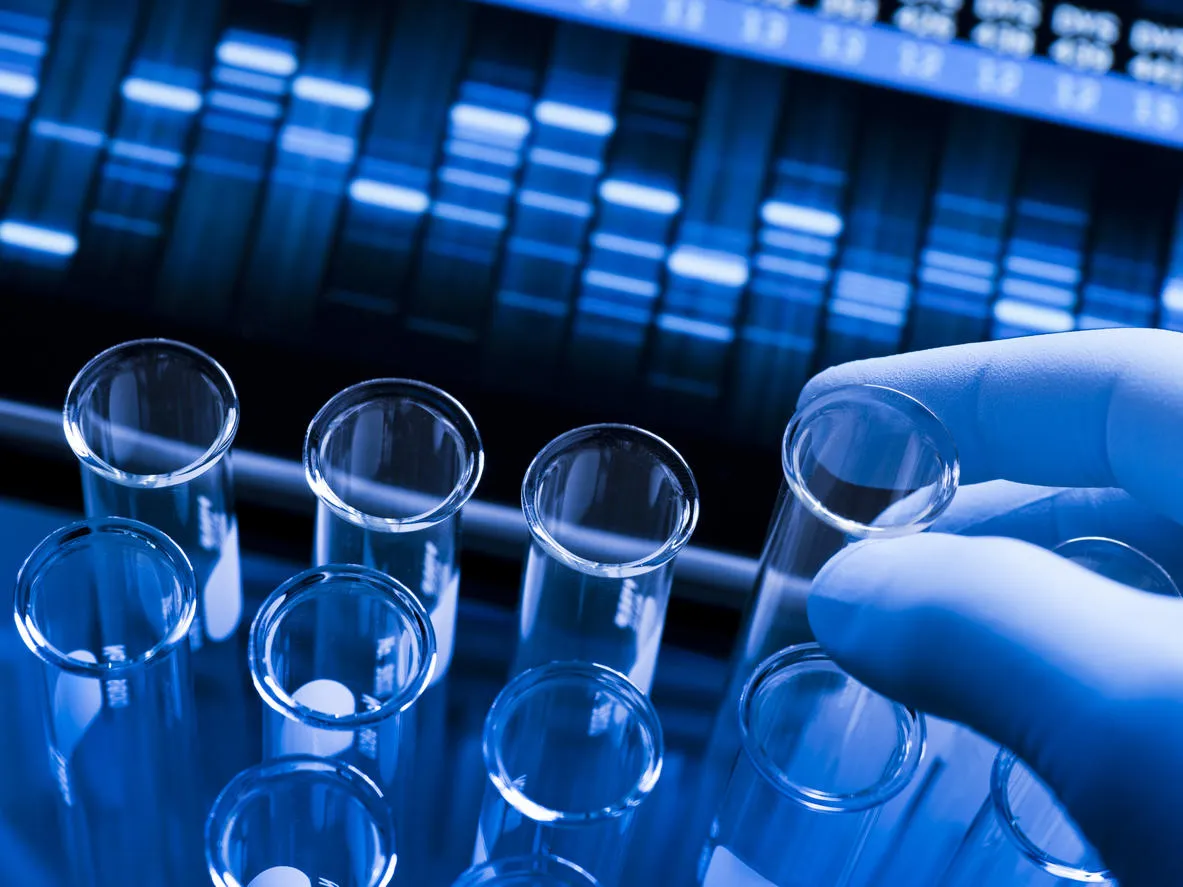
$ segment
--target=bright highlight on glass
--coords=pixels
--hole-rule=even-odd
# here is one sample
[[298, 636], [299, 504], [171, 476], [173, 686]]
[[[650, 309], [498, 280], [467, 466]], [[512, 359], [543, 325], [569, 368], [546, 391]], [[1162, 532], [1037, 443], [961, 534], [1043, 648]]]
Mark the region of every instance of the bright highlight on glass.
[[1051, 791], [1009, 751], [998, 752], [993, 766], [989, 799], [984, 804], [940, 883], [940, 887], [1048, 887], [1078, 883], [1115, 885], [1094, 849], [1086, 842]]
[[1124, 542], [1104, 537], [1080, 537], [1063, 542], [1053, 549], [1055, 553], [1093, 572], [1136, 589], [1166, 596], [1180, 597], [1179, 590], [1167, 571], [1148, 556]]
[[604, 424], [575, 429], [553, 440], [533, 459], [522, 484], [522, 504], [531, 538], [523, 575], [519, 614], [519, 642], [512, 672], [558, 660], [578, 660], [600, 663], [623, 673], [645, 693], [652, 685], [672, 580], [674, 559], [691, 537], [698, 518], [698, 492], [692, 473], [680, 455], [664, 440], [633, 426]]
[[453, 883], [452, 887], [598, 887], [596, 880], [580, 868], [564, 860], [546, 856], [535, 855], [492, 860], [472, 867], [466, 871]]
[[207, 819], [205, 833], [206, 862], [214, 887], [387, 887], [396, 870], [395, 833], [388, 805], [381, 791], [361, 772], [341, 762], [299, 755], [264, 763], [240, 773], [222, 790]]
[[248, 648], [250, 675], [267, 708], [264, 712], [264, 758], [276, 758], [299, 753], [335, 758], [355, 766], [374, 781], [396, 806], [402, 799], [397, 787], [406, 783], [415, 740], [412, 707], [427, 686], [436, 663], [435, 639], [427, 613], [407, 588], [383, 573], [361, 566], [331, 565], [301, 572], [277, 588], [265, 601], [252, 624]]
[[650, 793], [660, 777], [664, 742], [658, 717], [647, 697], [622, 675], [600, 665], [572, 662], [556, 662], [521, 673], [499, 694], [485, 721], [483, 752], [489, 780], [480, 817], [474, 862], [539, 853], [569, 860], [606, 885], [616, 885], [621, 875], [637, 809]]
[[871, 691], [838, 668], [815, 643], [785, 649], [764, 662], [753, 673], [742, 694], [737, 711], [742, 744], [700, 862], [699, 883], [707, 887], [728, 887], [739, 884], [812, 885], [845, 885], [857, 862], [859, 850], [880, 808], [913, 780], [925, 745], [924, 717]]
[[58, 789], [63, 850], [70, 866], [70, 883], [82, 887], [189, 884], [199, 863], [198, 817], [192, 761], [197, 736], [187, 637], [198, 601], [194, 574], [183, 552], [161, 532], [141, 523], [121, 518], [97, 518], [71, 524], [47, 536], [27, 559], [17, 576], [14, 617], [22, 640], [43, 664], [43, 705], [50, 767]]
[[439, 654], [436, 679], [442, 679], [452, 659], [459, 585], [460, 512], [480, 481], [484, 463], [483, 447], [474, 422], [464, 407], [447, 393], [419, 381], [384, 379], [357, 384], [335, 395], [311, 421], [304, 443], [304, 464], [307, 481], [318, 500], [314, 563], [360, 563], [385, 573], [409, 587], [431, 615]]

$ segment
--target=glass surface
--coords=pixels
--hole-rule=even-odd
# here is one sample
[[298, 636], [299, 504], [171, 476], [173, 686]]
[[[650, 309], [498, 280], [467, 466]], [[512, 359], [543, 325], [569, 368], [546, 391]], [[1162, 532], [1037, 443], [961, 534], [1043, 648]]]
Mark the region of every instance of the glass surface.
[[1082, 537], [1065, 541], [1052, 550], [1063, 557], [1095, 573], [1139, 590], [1171, 597], [1180, 597], [1179, 590], [1169, 573], [1148, 556], [1129, 545], [1118, 540], [1101, 537]]
[[626, 675], [646, 693], [653, 682], [673, 574], [673, 561], [693, 533], [698, 517], [698, 493], [693, 476], [679, 454], [662, 439], [632, 426], [598, 425], [570, 431], [548, 444], [532, 462], [522, 483], [522, 505], [531, 537], [523, 574], [519, 607], [520, 635], [513, 668], [514, 673], [553, 661], [573, 659], [599, 663]]
[[743, 749], [738, 753], [700, 861], [698, 883], [707, 887], [726, 887], [733, 884], [769, 884], [778, 886], [847, 884], [878, 810], [914, 778], [924, 750], [925, 730], [923, 717], [880, 696], [845, 674], [813, 643], [786, 649], [762, 663], [751, 676], [737, 709]]
[[42, 662], [38, 674], [47, 745], [47, 762], [56, 785], [60, 818], [60, 850], [67, 858], [71, 884], [82, 887], [168, 887], [201, 883], [194, 873], [200, 857], [197, 780], [193, 765], [197, 726], [187, 638], [198, 601], [192, 568], [182, 551], [162, 533], [142, 523], [122, 518], [94, 518], [65, 526], [46, 537], [29, 556], [16, 578], [15, 618], [22, 641]]
[[387, 887], [396, 873], [397, 860], [394, 830], [386, 800], [378, 788], [360, 772], [340, 762], [299, 755], [264, 763], [243, 772], [226, 786], [211, 810], [206, 823], [206, 861], [214, 887]]
[[485, 721], [483, 751], [488, 780], [474, 851], [474, 862], [540, 852], [571, 861], [608, 886], [620, 883], [636, 811], [657, 784], [662, 769], [663, 737], [657, 714], [646, 697], [622, 675], [599, 665], [571, 662], [557, 662], [524, 671], [500, 692]]
[[573, 864], [553, 857], [535, 855], [492, 860], [472, 867], [455, 881], [452, 887], [540, 887], [596, 887], [596, 880]]

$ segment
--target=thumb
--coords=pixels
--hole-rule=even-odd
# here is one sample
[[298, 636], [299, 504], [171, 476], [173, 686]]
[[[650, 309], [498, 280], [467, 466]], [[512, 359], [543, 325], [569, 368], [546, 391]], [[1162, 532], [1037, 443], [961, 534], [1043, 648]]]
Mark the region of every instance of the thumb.
[[1183, 601], [1134, 591], [1027, 543], [1001, 538], [966, 538], [931, 533], [852, 546], [833, 558], [816, 578], [807, 604], [810, 623], [820, 643], [846, 669], [873, 688], [910, 706], [965, 724], [1016, 752], [1048, 783], [1124, 886], [1183, 882], [1183, 846], [1162, 824], [1183, 818], [1183, 753]]

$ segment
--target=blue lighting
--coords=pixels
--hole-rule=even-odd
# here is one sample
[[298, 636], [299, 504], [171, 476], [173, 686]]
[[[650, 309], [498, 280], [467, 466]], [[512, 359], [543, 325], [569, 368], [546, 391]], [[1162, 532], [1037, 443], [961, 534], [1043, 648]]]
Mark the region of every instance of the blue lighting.
[[588, 268], [583, 275], [584, 284], [626, 293], [649, 299], [656, 298], [659, 292], [659, 286], [653, 282]]
[[522, 190], [519, 195], [518, 200], [522, 205], [577, 217], [578, 218], [590, 218], [593, 209], [591, 204], [585, 201], [561, 197], [547, 193], [533, 190]]
[[615, 129], [616, 123], [612, 115], [558, 102], [543, 100], [535, 106], [535, 119], [540, 123], [564, 129], [601, 137], [610, 136]]
[[950, 253], [930, 248], [925, 250], [922, 256], [922, 263], [957, 272], [978, 276], [985, 278], [992, 278], [996, 269], [995, 263], [986, 260]]
[[194, 90], [165, 83], [139, 78], [129, 78], [122, 84], [122, 93], [125, 99], [162, 108], [190, 113], [196, 112], [202, 105], [201, 95]]
[[35, 95], [38, 89], [37, 80], [32, 75], [6, 70], [0, 70], [0, 95], [10, 96], [21, 99], [28, 99]]
[[656, 321], [659, 328], [666, 331], [679, 333], [698, 338], [727, 343], [734, 339], [734, 331], [729, 327], [723, 325], [670, 314], [660, 314]]
[[286, 90], [286, 82], [281, 78], [245, 70], [240, 68], [216, 65], [213, 72], [213, 80], [219, 84], [238, 87], [281, 96]]
[[363, 111], [369, 108], [372, 102], [372, 95], [368, 89], [327, 79], [308, 76], [299, 76], [292, 82], [292, 92], [295, 97], [305, 100], [356, 111]]
[[421, 191], [367, 179], [356, 179], [351, 183], [349, 191], [350, 197], [357, 202], [403, 212], [418, 214], [424, 212], [430, 204], [429, 196]]
[[606, 179], [600, 184], [599, 191], [600, 198], [608, 203], [647, 211], [663, 215], [672, 215], [678, 212], [681, 206], [681, 197], [673, 192], [616, 179]]
[[236, 93], [219, 90], [214, 90], [209, 93], [208, 100], [211, 106], [224, 110], [228, 110], [268, 119], [277, 119], [281, 113], [281, 107], [279, 103], [271, 100], [255, 98]]
[[530, 161], [537, 164], [584, 174], [591, 176], [597, 176], [603, 171], [603, 163], [595, 159], [539, 147], [533, 147], [529, 153]]
[[15, 54], [32, 56], [38, 58], [43, 56], [47, 48], [45, 42], [39, 39], [24, 37], [8, 33], [0, 32], [0, 51], [8, 51]]
[[662, 245], [639, 240], [605, 232], [598, 232], [591, 237], [592, 246], [598, 249], [626, 254], [658, 261], [665, 259], [666, 251]]
[[510, 140], [516, 142], [520, 141], [528, 135], [531, 125], [528, 119], [519, 115], [470, 104], [456, 104], [451, 110], [451, 121], [453, 126], [460, 131], [476, 131], [496, 138]]
[[1066, 308], [1071, 306], [1076, 301], [1076, 295], [1071, 289], [1067, 289], [1020, 278], [1005, 278], [1002, 283], [1001, 290], [1005, 295], [1018, 298], [1041, 302]]
[[673, 251], [668, 260], [668, 267], [673, 274], [683, 277], [697, 279], [727, 287], [742, 287], [748, 282], [749, 268], [745, 258], [734, 254], [688, 246], [680, 246]]
[[225, 64], [278, 76], [289, 76], [295, 72], [298, 66], [295, 56], [288, 52], [236, 40], [228, 40], [219, 44], [216, 50], [217, 60]]
[[181, 167], [184, 163], [184, 157], [179, 152], [158, 148], [140, 143], [119, 140], [115, 140], [110, 143], [109, 148], [111, 155], [175, 169]]
[[439, 178], [443, 181], [462, 187], [466, 187], [497, 194], [508, 195], [513, 190], [513, 182], [508, 179], [445, 166], [439, 173]]
[[36, 134], [48, 138], [70, 142], [91, 147], [97, 147], [102, 145], [107, 137], [101, 132], [81, 127], [73, 126], [39, 118], [32, 123], [32, 131]]
[[444, 151], [448, 156], [459, 157], [511, 168], [517, 167], [519, 163], [519, 156], [516, 151], [498, 148], [482, 143], [453, 138], [447, 140], [444, 147]]
[[77, 251], [77, 238], [69, 233], [13, 221], [0, 222], [0, 241], [8, 245], [59, 256], [69, 256]]
[[1046, 261], [1033, 259], [1021, 256], [1013, 255], [1007, 258], [1005, 263], [1008, 270], [1013, 273], [1042, 279], [1071, 286], [1076, 285], [1080, 279], [1080, 272], [1076, 268]]
[[496, 230], [504, 229], [506, 225], [506, 219], [504, 215], [487, 211], [479, 210], [446, 202], [437, 201], [432, 207], [432, 214], [439, 218], [480, 227]]
[[838, 236], [843, 231], [843, 219], [834, 213], [780, 201], [767, 201], [761, 209], [761, 216], [766, 224], [830, 238]]
[[286, 125], [280, 134], [279, 144], [282, 150], [345, 165], [353, 161], [356, 147], [355, 140], [349, 137], [328, 133], [320, 130], [294, 125]]
[[1072, 316], [1068, 311], [1005, 298], [995, 302], [993, 313], [996, 320], [1009, 326], [1040, 332], [1065, 332], [1073, 329], [1075, 324]]

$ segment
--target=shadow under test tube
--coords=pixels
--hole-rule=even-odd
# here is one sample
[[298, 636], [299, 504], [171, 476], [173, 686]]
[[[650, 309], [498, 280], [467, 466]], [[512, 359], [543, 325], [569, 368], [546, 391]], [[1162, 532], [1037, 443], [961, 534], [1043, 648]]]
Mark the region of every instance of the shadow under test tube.
[[354, 385], [331, 398], [312, 420], [303, 445], [306, 479], [318, 500], [314, 557], [315, 564], [354, 563], [376, 568], [411, 588], [430, 615], [437, 640], [439, 660], [434, 680], [442, 680], [450, 665], [454, 644], [459, 581], [460, 511], [477, 487], [484, 467], [483, 447], [473, 419], [460, 403], [443, 391], [421, 382], [398, 379], [381, 379]]
[[519, 640], [511, 674], [556, 660], [579, 660], [603, 664], [624, 674], [646, 694], [651, 689], [673, 576], [673, 561], [690, 538], [698, 519], [698, 492], [693, 475], [681, 456], [664, 440], [633, 426], [604, 424], [580, 428], [559, 436], [540, 451], [528, 468], [522, 486], [522, 506], [531, 536], [522, 582], [519, 610]]
[[622, 675], [600, 665], [578, 662], [555, 662], [526, 671], [514, 678], [498, 696], [486, 717], [482, 748], [489, 779], [480, 818], [473, 862], [529, 854], [554, 855], [578, 865], [608, 887], [619, 883], [637, 808], [651, 792], [660, 777], [664, 742], [659, 719], [647, 697]]
[[362, 773], [344, 763], [305, 755], [296, 755], [270, 761], [243, 771], [228, 784], [217, 799], [206, 822], [206, 862], [214, 887], [387, 887], [396, 871], [395, 834], [388, 805], [380, 790]]
[[731, 887], [735, 885], [774, 885], [778, 887], [842, 887], [847, 881], [878, 810], [914, 778], [925, 745], [924, 717], [877, 694], [847, 675], [814, 643], [790, 647], [760, 664], [747, 684], [738, 703], [738, 720], [742, 742], [700, 862], [699, 883], [705, 887]]
[[453, 883], [451, 887], [598, 887], [597, 882], [589, 874], [573, 864], [552, 856], [533, 855], [492, 860], [469, 868]]
[[121, 518], [95, 518], [66, 526], [45, 537], [25, 562], [17, 576], [14, 616], [23, 641], [40, 660], [49, 764], [58, 787], [64, 848], [73, 887], [171, 887], [194, 883], [200, 859], [199, 818], [192, 761], [196, 727], [187, 635], [193, 622], [197, 599], [195, 578], [185, 554], [163, 533], [139, 522]]

